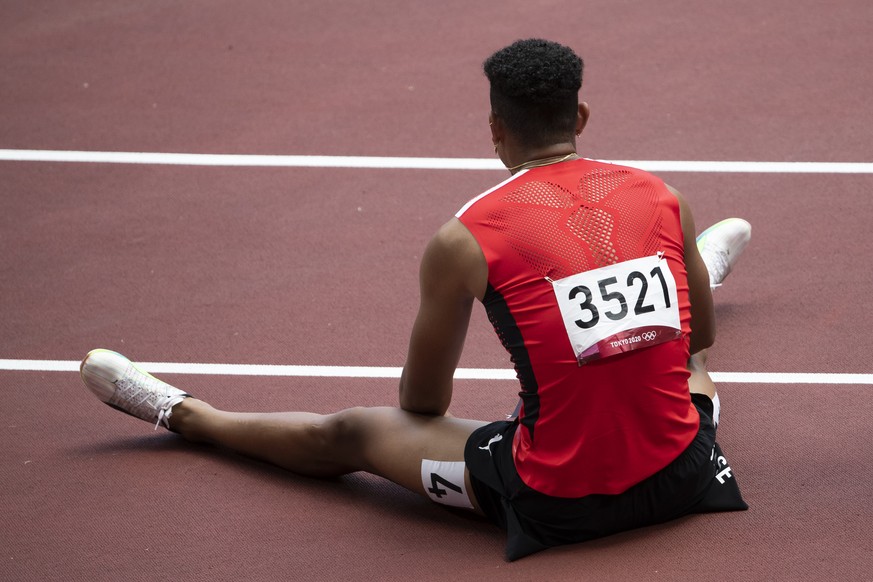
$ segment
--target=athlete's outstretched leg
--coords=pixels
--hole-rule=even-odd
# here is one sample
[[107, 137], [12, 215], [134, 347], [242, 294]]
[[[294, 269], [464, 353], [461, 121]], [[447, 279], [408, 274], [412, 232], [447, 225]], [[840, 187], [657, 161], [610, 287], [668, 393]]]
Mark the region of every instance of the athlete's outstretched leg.
[[164, 426], [193, 441], [212, 443], [304, 475], [319, 477], [335, 476], [361, 470], [385, 477], [419, 494], [426, 495], [423, 477], [423, 460], [447, 463], [459, 481], [463, 481], [463, 493], [472, 508], [478, 508], [464, 466], [464, 450], [468, 436], [485, 422], [414, 414], [395, 408], [354, 408], [327, 415], [298, 412], [274, 413], [237, 413], [221, 411], [139, 370], [122, 355], [105, 350], [95, 350], [83, 361], [81, 372], [86, 385], [105, 403], [124, 412]]
[[356, 448], [357, 443], [350, 434], [342, 435], [344, 430], [340, 415], [330, 416], [301, 412], [263, 413], [241, 413], [218, 410], [205, 402], [194, 398], [187, 398], [173, 407], [168, 427], [190, 441], [214, 444], [304, 475], [319, 477], [332, 477], [362, 469]]
[[169, 427], [187, 439], [198, 442], [209, 442], [271, 463], [299, 474], [317, 477], [330, 477], [356, 471], [365, 471], [382, 476], [418, 493], [424, 494], [421, 477], [421, 458], [445, 461], [463, 461], [463, 450], [469, 435], [485, 422], [414, 414], [395, 408], [353, 408], [326, 415], [298, 412], [266, 413], [242, 413], [221, 411], [200, 400], [188, 397], [174, 407]]

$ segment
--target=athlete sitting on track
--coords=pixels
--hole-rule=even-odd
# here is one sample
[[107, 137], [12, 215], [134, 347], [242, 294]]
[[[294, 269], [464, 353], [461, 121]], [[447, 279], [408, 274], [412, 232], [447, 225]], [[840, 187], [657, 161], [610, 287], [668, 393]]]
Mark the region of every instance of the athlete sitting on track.
[[[583, 65], [572, 49], [537, 39], [516, 42], [492, 55], [483, 66], [491, 87], [490, 129], [495, 150], [512, 177], [466, 204], [429, 242], [420, 266], [421, 301], [400, 383], [399, 408], [354, 408], [329, 415], [298, 412], [252, 414], [221, 411], [136, 369], [124, 356], [105, 350], [91, 351], [80, 367], [85, 384], [104, 402], [134, 416], [163, 425], [191, 441], [213, 443], [308, 476], [329, 477], [361, 470], [380, 475], [439, 503], [471, 508], [507, 530], [506, 558], [513, 560], [548, 547], [587, 540], [697, 512], [746, 508], [730, 468], [715, 441], [719, 407], [714, 385], [704, 367], [705, 351], [715, 340], [711, 286], [720, 285], [749, 239], [751, 227], [741, 219], [728, 219], [705, 232], [695, 244], [695, 226], [688, 206], [677, 192], [644, 171], [579, 158], [575, 143], [589, 118], [589, 106], [578, 101]], [[481, 301], [516, 370], [521, 387], [517, 417], [493, 423], [446, 416], [474, 299]]]

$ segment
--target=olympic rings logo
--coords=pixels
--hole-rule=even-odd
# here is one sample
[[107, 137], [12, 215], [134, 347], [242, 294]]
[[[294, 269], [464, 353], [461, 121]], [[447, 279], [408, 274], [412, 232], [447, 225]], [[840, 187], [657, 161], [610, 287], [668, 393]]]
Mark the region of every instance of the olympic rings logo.
[[656, 338], [657, 334], [657, 333], [653, 331], [648, 331], [650, 332], [645, 332], [641, 334], [642, 339], [646, 341], [652, 341]]

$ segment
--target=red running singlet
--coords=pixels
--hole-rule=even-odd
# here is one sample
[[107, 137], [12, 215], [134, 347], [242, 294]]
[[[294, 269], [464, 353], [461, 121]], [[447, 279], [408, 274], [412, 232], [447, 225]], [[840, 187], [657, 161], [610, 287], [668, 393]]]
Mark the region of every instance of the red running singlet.
[[[467, 203], [456, 215], [477, 240], [488, 263], [488, 289], [483, 301], [487, 314], [511, 359], [521, 385], [520, 425], [512, 447], [518, 473], [528, 486], [547, 495], [569, 498], [622, 492], [668, 465], [693, 441], [700, 420], [689, 396], [687, 362], [689, 357], [690, 307], [678, 200], [658, 178], [640, 170], [580, 158], [523, 171]], [[645, 323], [657, 313], [674, 317], [674, 329], [646, 327]], [[622, 325], [629, 328], [616, 334], [607, 330]], [[561, 290], [556, 281], [566, 282]]]

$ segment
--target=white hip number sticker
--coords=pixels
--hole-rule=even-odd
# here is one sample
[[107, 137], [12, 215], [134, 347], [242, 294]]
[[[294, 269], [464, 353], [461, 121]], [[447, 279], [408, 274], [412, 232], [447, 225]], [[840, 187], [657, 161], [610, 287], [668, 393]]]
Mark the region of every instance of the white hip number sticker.
[[438, 461], [427, 459], [421, 459], [421, 474], [422, 484], [425, 492], [433, 501], [441, 504], [464, 508], [472, 509], [473, 507], [466, 489], [465, 476], [466, 463], [462, 461], [453, 462], [449, 461]]
[[673, 340], [682, 336], [676, 282], [662, 253], [651, 256], [627, 261], [570, 276], [556, 281], [551, 281], [570, 342], [580, 365], [591, 361]]

